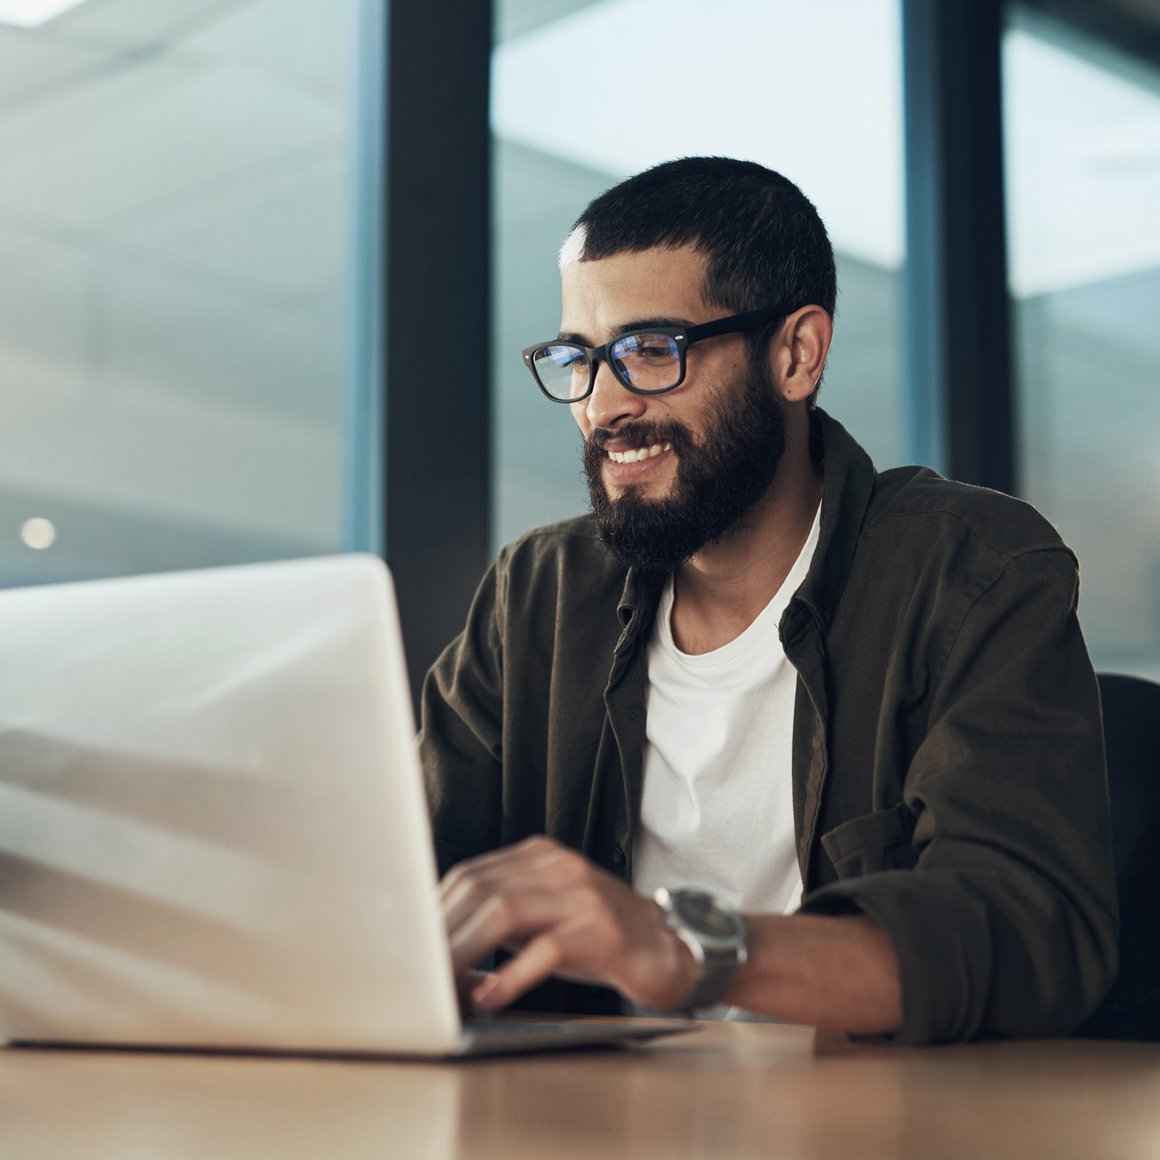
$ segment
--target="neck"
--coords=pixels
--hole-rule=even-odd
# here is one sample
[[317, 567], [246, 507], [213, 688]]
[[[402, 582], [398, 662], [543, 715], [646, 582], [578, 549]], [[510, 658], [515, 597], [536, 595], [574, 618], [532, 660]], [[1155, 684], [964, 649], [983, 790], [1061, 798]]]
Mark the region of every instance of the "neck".
[[807, 540], [822, 495], [822, 471], [809, 455], [808, 423], [799, 423], [787, 433], [786, 450], [773, 483], [752, 511], [727, 536], [697, 553], [677, 569], [674, 579], [674, 602], [671, 622], [675, 643], [686, 653], [700, 654], [724, 646], [747, 629], [782, 586]]

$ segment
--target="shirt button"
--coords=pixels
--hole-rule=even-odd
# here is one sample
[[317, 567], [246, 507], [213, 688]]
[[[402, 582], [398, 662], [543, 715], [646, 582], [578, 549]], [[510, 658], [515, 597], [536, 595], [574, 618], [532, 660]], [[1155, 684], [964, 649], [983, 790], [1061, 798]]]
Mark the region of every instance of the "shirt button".
[[626, 856], [622, 847], [618, 844], [612, 848], [612, 860], [615, 865], [622, 866], [626, 863]]

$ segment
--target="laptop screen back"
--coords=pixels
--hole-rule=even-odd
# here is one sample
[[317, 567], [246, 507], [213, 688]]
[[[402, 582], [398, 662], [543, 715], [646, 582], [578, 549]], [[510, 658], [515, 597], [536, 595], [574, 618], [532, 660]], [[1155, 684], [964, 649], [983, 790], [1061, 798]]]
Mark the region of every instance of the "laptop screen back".
[[377, 557], [346, 556], [0, 592], [0, 1032], [5, 1038], [146, 1045], [435, 1052], [456, 1041], [460, 1029], [440, 912], [429, 828], [414, 748], [414, 724], [390, 577]]

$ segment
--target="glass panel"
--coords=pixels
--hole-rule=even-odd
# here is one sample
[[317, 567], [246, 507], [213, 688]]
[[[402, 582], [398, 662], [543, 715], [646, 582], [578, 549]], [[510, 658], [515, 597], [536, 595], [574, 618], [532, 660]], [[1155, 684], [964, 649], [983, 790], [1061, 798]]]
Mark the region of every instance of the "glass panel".
[[[849, 427], [882, 466], [901, 458], [900, 305], [904, 252], [900, 36], [898, 0], [721, 0], [709, 6], [696, 0], [499, 0], [491, 119], [495, 142], [495, 520], [498, 543], [534, 524], [583, 511], [587, 505], [578, 453], [579, 439], [570, 416], [541, 398], [519, 355], [523, 346], [556, 334], [560, 319], [555, 252], [586, 201], [626, 175], [676, 156], [706, 153], [752, 158], [787, 174], [815, 202], [831, 234], [839, 264], [839, 309], [834, 346], [821, 395], [821, 404]], [[825, 45], [825, 76], [842, 78], [840, 85], [820, 82], [818, 55], [797, 50], [803, 44]]]
[[532, 368], [543, 388], [554, 400], [574, 400], [584, 393], [591, 378], [591, 366], [582, 348], [568, 345], [550, 345], [540, 348], [532, 357]]
[[1081, 618], [1097, 668], [1160, 677], [1160, 325], [1160, 71], [1149, 72], [1053, 25], [1021, 16], [1005, 37], [1004, 53], [1009, 224], [1023, 439], [1021, 469], [1023, 491], [1060, 529], [1081, 560]]
[[643, 333], [624, 337], [611, 348], [610, 357], [621, 380], [642, 391], [663, 391], [676, 385], [680, 379], [681, 359], [679, 347], [675, 339], [662, 334]]
[[353, 4], [279, 0], [224, 5], [216, 0], [104, 0], [80, 5], [34, 30], [0, 26], [0, 499], [0, 584], [14, 584], [321, 553], [339, 549], [342, 529], [342, 424], [350, 219]]

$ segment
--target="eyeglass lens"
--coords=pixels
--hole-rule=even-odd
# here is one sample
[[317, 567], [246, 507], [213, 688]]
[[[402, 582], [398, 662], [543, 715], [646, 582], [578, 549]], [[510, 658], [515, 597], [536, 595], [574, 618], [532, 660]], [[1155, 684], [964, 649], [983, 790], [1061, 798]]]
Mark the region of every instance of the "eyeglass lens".
[[[662, 391], [676, 385], [680, 377], [680, 352], [677, 342], [666, 334], [638, 333], [621, 337], [610, 348], [609, 359], [619, 379], [636, 389], [644, 391]], [[587, 356], [582, 347], [560, 343], [545, 346], [533, 355], [534, 369], [544, 387], [554, 397], [564, 401], [584, 395], [588, 388], [590, 374]]]

